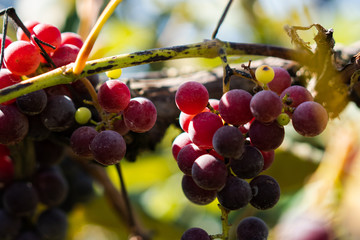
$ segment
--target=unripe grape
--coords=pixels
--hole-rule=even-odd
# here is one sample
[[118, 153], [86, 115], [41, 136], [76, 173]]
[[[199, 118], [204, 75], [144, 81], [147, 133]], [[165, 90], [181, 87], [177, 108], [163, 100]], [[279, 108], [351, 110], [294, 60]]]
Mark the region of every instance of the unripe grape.
[[122, 73], [122, 69], [113, 69], [115, 70], [107, 71], [106, 74], [107, 77], [112, 79], [116, 79], [120, 77]]
[[255, 71], [255, 76], [258, 81], [264, 84], [266, 84], [272, 81], [275, 75], [275, 73], [273, 69], [270, 66], [266, 65], [262, 65], [258, 67], [257, 68]]
[[277, 119], [276, 119], [279, 125], [283, 126], [287, 125], [290, 121], [290, 118], [288, 114], [286, 113], [282, 113], [278, 115]]
[[82, 125], [87, 123], [91, 118], [92, 115], [90, 110], [86, 107], [81, 107], [77, 109], [75, 113], [75, 119], [77, 123], [82, 124]]

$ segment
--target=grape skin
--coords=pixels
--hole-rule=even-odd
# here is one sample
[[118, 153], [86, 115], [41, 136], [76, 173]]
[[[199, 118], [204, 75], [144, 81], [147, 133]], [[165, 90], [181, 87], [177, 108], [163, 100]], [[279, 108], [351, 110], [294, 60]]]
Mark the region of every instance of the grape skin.
[[284, 128], [277, 123], [277, 121], [274, 121], [270, 123], [262, 123], [256, 120], [255, 119], [250, 126], [249, 132], [249, 136], [252, 144], [258, 148], [260, 150], [265, 151], [269, 151], [274, 150], [280, 146], [283, 141], [285, 133]]
[[240, 158], [231, 158], [230, 161], [230, 166], [232, 170], [236, 175], [237, 177], [245, 179], [249, 179], [254, 177], [258, 175], [262, 170], [264, 165], [264, 161], [263, 157], [261, 153], [256, 147], [248, 145], [246, 145], [245, 148], [244, 152], [241, 156]]
[[191, 175], [193, 163], [194, 163], [196, 159], [202, 155], [207, 154], [206, 150], [202, 150], [195, 145], [196, 144], [191, 143], [183, 147], [179, 152], [177, 156], [177, 163], [179, 168], [183, 173], [187, 175]]
[[41, 113], [45, 108], [47, 104], [47, 96], [44, 90], [41, 89], [21, 96], [17, 98], [16, 99], [16, 104], [19, 110], [23, 113], [29, 115], [35, 115]]
[[18, 110], [14, 105], [0, 105], [0, 144], [8, 145], [17, 143], [23, 140], [28, 132], [29, 126], [28, 120], [26, 116], [20, 112]]
[[255, 94], [252, 98], [250, 102], [250, 108], [252, 113], [256, 120], [261, 121], [259, 122], [267, 123], [271, 122], [277, 118], [282, 111], [282, 102], [281, 100], [275, 92], [268, 90], [264, 90]]
[[214, 201], [216, 197], [216, 190], [207, 190], [203, 189], [196, 184], [191, 176], [187, 175], [184, 175], [182, 179], [182, 189], [184, 194], [188, 200], [195, 204], [202, 205], [206, 205]]
[[192, 143], [189, 136], [186, 132], [182, 132], [184, 133], [179, 134], [174, 140], [172, 144], [172, 153], [175, 160], [177, 160], [177, 157], [180, 150], [185, 146], [191, 143]]
[[295, 85], [287, 88], [281, 93], [280, 97], [282, 100], [285, 96], [286, 95], [288, 96], [286, 101], [287, 105], [293, 108], [295, 108], [300, 104], [303, 102], [308, 101], [313, 101], [313, 97], [312, 95], [305, 87], [297, 85]]
[[268, 88], [273, 91], [275, 92], [279, 95], [287, 88], [291, 86], [291, 77], [287, 70], [283, 69], [285, 68], [277, 67], [272, 67], [274, 71], [275, 74], [273, 80], [268, 83], [267, 84]]
[[264, 210], [269, 209], [275, 206], [278, 201], [280, 197], [280, 187], [276, 180], [272, 177], [267, 175], [259, 175], [251, 180], [250, 183], [251, 188], [253, 193], [253, 196], [250, 202], [250, 204], [254, 207], [258, 209]]
[[184, 233], [181, 238], [181, 240], [211, 240], [211, 239], [207, 232], [204, 230], [200, 228], [191, 228], [184, 232]]
[[[47, 53], [52, 53], [60, 46], [61, 42], [61, 33], [59, 29], [55, 26], [51, 24], [45, 23], [40, 23], [35, 25], [33, 29], [33, 33], [37, 38], [46, 43], [49, 44], [55, 48], [48, 47], [50, 46], [42, 45], [42, 46]], [[31, 41], [33, 44], [37, 46], [33, 38], [32, 37]]]
[[244, 138], [241, 132], [238, 128], [231, 126], [223, 126], [216, 131], [213, 137], [212, 141], [215, 151], [224, 157], [231, 158], [236, 158], [240, 157], [244, 150]]
[[129, 87], [128, 89], [127, 85], [119, 80], [109, 80], [105, 82], [99, 87], [98, 95], [97, 95], [100, 106], [106, 111], [112, 113], [118, 113], [124, 110], [128, 105], [131, 97]]
[[175, 102], [178, 108], [179, 109], [183, 112], [190, 115], [196, 114], [200, 112], [207, 106], [209, 98], [209, 94], [206, 88], [200, 83], [193, 81], [187, 81], [189, 82], [182, 83], [177, 90], [175, 96]]
[[242, 219], [238, 225], [236, 230], [237, 236], [237, 240], [266, 240], [268, 237], [268, 232], [269, 234], [268, 228], [264, 221], [262, 219], [255, 217], [247, 217], [243, 219]]

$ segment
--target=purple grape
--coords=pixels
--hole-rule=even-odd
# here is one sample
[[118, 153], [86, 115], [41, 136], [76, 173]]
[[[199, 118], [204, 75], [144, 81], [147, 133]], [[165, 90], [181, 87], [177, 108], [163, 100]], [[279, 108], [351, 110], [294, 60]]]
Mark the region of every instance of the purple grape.
[[325, 108], [320, 104], [316, 102], [312, 101], [308, 101], [300, 104], [295, 110], [292, 117], [292, 123], [295, 130], [300, 134], [307, 137], [313, 137], [318, 135], [324, 131], [327, 125], [328, 119], [328, 114]]
[[226, 122], [233, 125], [238, 126], [246, 123], [250, 121], [253, 117], [250, 108], [250, 101], [252, 97], [251, 94], [241, 89], [234, 89], [225, 93], [221, 98], [219, 104], [219, 112], [222, 119]]
[[90, 144], [90, 149], [96, 161], [104, 165], [112, 165], [118, 163], [125, 156], [126, 150], [126, 144], [122, 136], [118, 133], [114, 131], [110, 130], [105, 130], [96, 135]]
[[249, 183], [244, 180], [234, 176], [231, 175], [227, 178], [225, 186], [217, 193], [217, 196], [218, 200], [222, 206], [230, 210], [236, 210], [246, 206], [252, 198], [252, 194], [251, 189]]
[[303, 102], [308, 101], [313, 101], [313, 97], [312, 95], [305, 87], [297, 85], [295, 85], [287, 88], [281, 93], [280, 98], [283, 99], [286, 94], [288, 96], [285, 103], [290, 106], [290, 107], [295, 108], [300, 104]]
[[66, 214], [61, 210], [57, 208], [49, 208], [42, 212], [39, 216], [37, 222], [37, 227], [40, 234], [43, 238], [43, 239], [60, 240], [64, 240], [66, 237], [66, 235], [68, 227], [68, 223]]
[[34, 143], [36, 158], [37, 163], [38, 163], [43, 166], [48, 166], [58, 164], [64, 158], [65, 154], [65, 148], [62, 144], [56, 143], [48, 139], [46, 139], [42, 141], [38, 141], [34, 142]]
[[194, 181], [192, 177], [188, 175], [184, 175], [182, 179], [182, 189], [187, 199], [193, 203], [200, 205], [205, 205], [210, 203], [214, 201], [216, 197], [216, 190], [206, 190], [199, 187]]
[[280, 187], [276, 180], [272, 177], [267, 175], [259, 175], [251, 180], [250, 183], [251, 188], [253, 193], [253, 196], [250, 202], [251, 205], [258, 209], [265, 210], [274, 207], [278, 201], [280, 197]]
[[228, 172], [225, 163], [220, 160], [209, 154], [204, 154], [196, 159], [192, 167], [192, 175], [193, 179], [198, 186], [206, 190], [220, 190], [225, 184], [227, 177]]
[[3, 197], [3, 203], [5, 210], [12, 214], [16, 216], [29, 216], [35, 212], [38, 202], [38, 196], [35, 189], [31, 183], [22, 181], [20, 182], [15, 182], [11, 184], [7, 189], [6, 187]]
[[98, 133], [95, 129], [95, 128], [88, 126], [84, 126], [77, 128], [72, 134], [70, 140], [70, 144], [73, 151], [78, 155], [82, 157], [88, 157], [92, 156], [92, 153], [90, 149], [90, 144], [94, 138]]
[[0, 105], [0, 144], [8, 145], [17, 143], [24, 139], [24, 138], [28, 132], [29, 125], [27, 117], [23, 114], [13, 105]]
[[202, 150], [196, 146], [197, 145], [191, 143], [183, 147], [179, 152], [177, 158], [177, 163], [179, 168], [183, 173], [187, 175], [191, 175], [193, 163], [194, 163], [196, 159], [202, 155], [207, 154], [207, 150]]
[[231, 126], [224, 126], [220, 128], [215, 132], [215, 133], [212, 140], [213, 146], [216, 152], [220, 154], [221, 156], [229, 158], [236, 158], [240, 157], [244, 150], [244, 139], [243, 135], [239, 129], [235, 127]]
[[29, 127], [27, 136], [28, 138], [36, 141], [40, 141], [44, 140], [50, 136], [51, 132], [48, 128], [45, 127], [41, 121], [40, 115], [34, 115], [32, 116], [27, 116], [29, 124]]
[[255, 119], [250, 126], [249, 132], [249, 136], [252, 144], [260, 150], [263, 151], [269, 151], [274, 150], [280, 146], [283, 141], [285, 133], [284, 128], [277, 123], [277, 121], [274, 121], [270, 123], [262, 123], [256, 120]]
[[272, 81], [270, 81], [267, 85], [269, 89], [275, 92], [279, 95], [287, 88], [291, 86], [291, 77], [287, 70], [283, 69], [285, 68], [277, 67], [272, 67], [274, 71], [275, 75]]
[[249, 179], [254, 177], [258, 175], [262, 170], [264, 165], [264, 159], [261, 153], [256, 147], [248, 145], [247, 146], [246, 144], [244, 153], [242, 154], [240, 158], [234, 158], [230, 159], [230, 166], [232, 170], [236, 175], [237, 177], [245, 179]]
[[250, 108], [252, 113], [256, 120], [265, 123], [273, 122], [282, 111], [282, 102], [278, 95], [275, 92], [267, 90], [263, 90], [255, 94], [252, 98], [250, 102]]
[[23, 113], [29, 115], [33, 115], [41, 113], [45, 108], [47, 104], [47, 96], [44, 90], [40, 89], [42, 90], [35, 91], [21, 96], [17, 98], [16, 99], [16, 103], [19, 110]]
[[267, 226], [263, 220], [259, 218], [255, 217], [247, 217], [243, 219], [242, 219], [237, 227], [236, 232], [237, 236], [237, 240], [266, 240], [268, 237], [269, 232]]
[[41, 115], [41, 119], [45, 127], [46, 127], [51, 131], [56, 132], [60, 132], [65, 130], [71, 127], [75, 122], [74, 117], [76, 110], [74, 104], [70, 98], [64, 95], [55, 95], [48, 98], [48, 102], [46, 108], [42, 111]]
[[204, 230], [200, 228], [191, 228], [184, 232], [184, 233], [181, 238], [181, 240], [211, 240], [211, 239], [207, 232]]

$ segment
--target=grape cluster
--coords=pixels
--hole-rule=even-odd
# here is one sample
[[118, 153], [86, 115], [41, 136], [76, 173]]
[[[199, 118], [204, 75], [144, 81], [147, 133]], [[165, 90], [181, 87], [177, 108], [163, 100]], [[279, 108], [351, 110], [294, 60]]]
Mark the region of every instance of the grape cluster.
[[[299, 134], [309, 137], [318, 135], [325, 129], [328, 119], [327, 113], [323, 106], [313, 100], [311, 93], [303, 86], [291, 86], [291, 78], [288, 72], [283, 68], [264, 65], [257, 68], [254, 75], [261, 90], [253, 94], [241, 89], [233, 89], [223, 94], [220, 99], [209, 99], [208, 91], [202, 84], [192, 81], [186, 82], [180, 85], [176, 93], [175, 100], [177, 106], [180, 111], [179, 124], [183, 132], [174, 139], [172, 146], [172, 152], [180, 170], [184, 173], [182, 181], [182, 189], [185, 195], [191, 202], [201, 205], [209, 204], [217, 198], [222, 207], [229, 210], [237, 210], [250, 204], [255, 208], [263, 210], [271, 208], [278, 202], [280, 195], [280, 186], [273, 177], [260, 173], [270, 167], [274, 159], [274, 152], [282, 143], [285, 135], [284, 126], [291, 121], [294, 128]], [[260, 219], [252, 218], [238, 225], [238, 239], [267, 239], [267, 227]], [[201, 231], [193, 230], [184, 234], [183, 239], [193, 239], [187, 235], [199, 235]]]
[[[66, 239], [68, 224], [66, 213], [77, 203], [86, 201], [93, 196], [93, 180], [74, 159], [93, 161], [105, 166], [115, 164], [125, 157], [126, 143], [123, 136], [130, 131], [141, 133], [148, 131], [154, 126], [157, 116], [155, 105], [147, 98], [131, 96], [128, 86], [119, 80], [114, 79], [100, 82], [98, 75], [94, 75], [87, 78], [96, 94], [96, 99], [91, 96], [89, 88], [80, 80], [70, 84], [59, 85], [32, 92], [0, 104], [0, 239]], [[75, 61], [83, 42], [79, 35], [69, 32], [62, 32], [53, 25], [32, 21], [24, 23], [31, 34], [30, 40], [20, 28], [17, 32], [17, 40], [13, 41], [6, 36], [3, 65], [0, 71], [0, 89], [13, 85], [23, 80]], [[70, 155], [68, 149], [73, 150]]]

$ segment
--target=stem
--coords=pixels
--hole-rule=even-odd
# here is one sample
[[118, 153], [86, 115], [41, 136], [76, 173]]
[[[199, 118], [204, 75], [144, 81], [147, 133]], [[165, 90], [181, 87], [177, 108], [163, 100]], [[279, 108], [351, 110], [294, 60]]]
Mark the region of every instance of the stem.
[[122, 196], [125, 204], [125, 206], [128, 212], [128, 223], [131, 230], [136, 232], [136, 224], [135, 222], [133, 213], [129, 198], [124, 181], [124, 180], [119, 162], [115, 165], [116, 167], [116, 169], [119, 176], [120, 183]]
[[164, 48], [155, 49], [120, 55], [104, 58], [87, 62], [80, 74], [74, 74], [73, 69], [74, 64], [72, 63], [18, 83], [0, 90], [0, 103], [7, 101], [28, 93], [41, 89], [61, 84], [67, 84], [75, 81], [80, 78], [120, 68], [124, 68], [128, 67], [169, 60], [187, 58], [213, 58], [218, 57], [220, 48], [224, 48], [227, 55], [253, 55], [270, 56], [305, 62], [309, 56], [302, 51], [279, 47], [259, 44], [246, 44], [229, 42], [225, 42], [215, 39], [198, 43]]
[[230, 212], [231, 211], [225, 208], [219, 204], [220, 205], [218, 205], [221, 211], [222, 230], [223, 238], [221, 239], [226, 240], [230, 239], [229, 238], [229, 229], [230, 227], [228, 221], [228, 216]]

